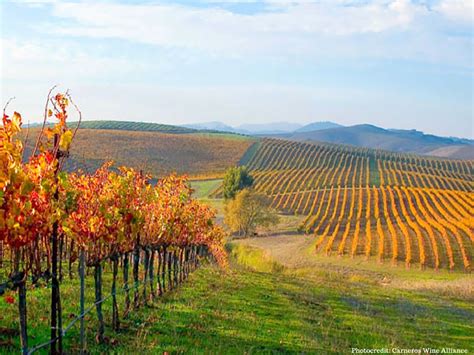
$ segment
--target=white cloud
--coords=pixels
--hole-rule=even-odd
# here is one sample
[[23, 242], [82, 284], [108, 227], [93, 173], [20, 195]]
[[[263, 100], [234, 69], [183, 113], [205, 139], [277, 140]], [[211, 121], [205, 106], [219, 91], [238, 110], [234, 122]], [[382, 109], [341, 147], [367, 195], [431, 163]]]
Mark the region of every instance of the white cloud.
[[197, 8], [174, 5], [134, 5], [103, 3], [61, 3], [54, 5], [54, 15], [61, 18], [75, 21], [71, 23], [65, 22], [61, 28], [55, 27], [54, 31], [69, 35], [105, 38], [118, 38], [155, 45], [184, 47], [215, 52], [280, 52], [284, 50], [290, 51], [294, 47], [313, 47], [319, 36], [345, 36], [361, 34], [379, 33], [407, 28], [423, 8], [406, 0], [395, 0], [387, 4], [379, 1], [355, 6], [342, 5], [327, 1], [319, 2], [305, 2], [294, 4], [278, 4], [280, 10], [247, 15], [234, 13], [221, 8]]
[[450, 38], [449, 34], [443, 33], [443, 18], [458, 16], [463, 11], [459, 4], [455, 5], [457, 0], [439, 2], [433, 12], [427, 6], [408, 0], [380, 0], [364, 1], [342, 0], [298, 1], [267, 0], [265, 9], [252, 14], [235, 13], [212, 1], [203, 1], [210, 4], [205, 7], [198, 7], [170, 4], [151, 3], [145, 4], [122, 4], [106, 1], [92, 2], [58, 3], [51, 6], [53, 16], [58, 19], [55, 23], [37, 23], [37, 30], [67, 37], [126, 40], [135, 43], [154, 45], [167, 50], [189, 50], [194, 57], [204, 54], [213, 56], [244, 59], [257, 56], [301, 60], [311, 60], [340, 58], [387, 59], [404, 59], [433, 62], [444, 62], [465, 67], [472, 67], [472, 59], [466, 55], [466, 37]]
[[[356, 83], [337, 82], [335, 87], [325, 89], [314, 73], [308, 72], [308, 80], [315, 80], [310, 85], [297, 87], [298, 75], [292, 81], [296, 86], [258, 85], [264, 82], [270, 84], [288, 80], [263, 76], [255, 79], [244, 70], [250, 67], [255, 70], [264, 63], [278, 63], [278, 69], [290, 77], [293, 69], [302, 70], [309, 64], [322, 72], [332, 60], [346, 61], [349, 77], [355, 65], [371, 67], [373, 60], [383, 59], [388, 73], [401, 64], [391, 59], [411, 60], [402, 64], [435, 62], [440, 72], [454, 70], [472, 76], [472, 36], [450, 35], [448, 30], [461, 28], [463, 33], [473, 6], [463, 1], [440, 1], [430, 10], [425, 6], [405, 0], [374, 0], [268, 1], [268, 11], [259, 11], [251, 15], [231, 12], [210, 0], [211, 7], [196, 7], [150, 3], [146, 5], [117, 4], [110, 1], [69, 3], [63, 2], [42, 5], [52, 13], [44, 11], [36, 22], [32, 21], [19, 33], [10, 33], [1, 40], [0, 73], [2, 97], [17, 96], [15, 103], [30, 118], [40, 117], [44, 96], [50, 86], [57, 83], [73, 87], [76, 99], [88, 119], [122, 119], [177, 123], [193, 121], [226, 120], [230, 123], [271, 120], [334, 120], [348, 124], [368, 121], [374, 123], [395, 122], [398, 127], [412, 128], [415, 121], [418, 128], [433, 132], [433, 117], [461, 117], [463, 121], [446, 128], [445, 134], [461, 135], [469, 128], [472, 102], [451, 103], [444, 97], [433, 95], [421, 103], [419, 93], [406, 93], [405, 97], [395, 97], [388, 82], [369, 93], [351, 89], [365, 86], [365, 77]], [[228, 82], [229, 86], [213, 86], [214, 77], [207, 81], [206, 74], [213, 75], [213, 64], [224, 67], [219, 83]], [[162, 79], [169, 70], [174, 87], [164, 86]], [[202, 65], [202, 74], [189, 79], [189, 72]], [[226, 76], [226, 71], [243, 76], [241, 81], [235, 79], [235, 75]], [[415, 78], [420, 66], [415, 64], [412, 71]], [[37, 4], [49, 2], [45, 0], [27, 0]], [[238, 57], [239, 61], [227, 61], [228, 57]], [[430, 82], [420, 85], [421, 90], [429, 86]], [[128, 40], [133, 44], [112, 40], [108, 39]], [[233, 82], [242, 82], [242, 86], [233, 86]], [[369, 68], [367, 78], [367, 82], [371, 81]], [[137, 53], [125, 49], [137, 49]]]
[[470, 0], [441, 0], [434, 8], [434, 9], [450, 19], [457, 21], [466, 22], [472, 26], [474, 19], [474, 3]]
[[45, 40], [39, 42], [31, 40], [22, 41], [13, 39], [0, 38], [1, 67], [0, 76], [2, 80], [26, 81], [31, 80], [43, 80], [51, 83], [69, 81], [79, 81], [90, 78], [97, 80], [113, 75], [125, 74], [141, 70], [140, 63], [131, 63], [129, 58], [102, 56], [89, 52], [77, 45]]

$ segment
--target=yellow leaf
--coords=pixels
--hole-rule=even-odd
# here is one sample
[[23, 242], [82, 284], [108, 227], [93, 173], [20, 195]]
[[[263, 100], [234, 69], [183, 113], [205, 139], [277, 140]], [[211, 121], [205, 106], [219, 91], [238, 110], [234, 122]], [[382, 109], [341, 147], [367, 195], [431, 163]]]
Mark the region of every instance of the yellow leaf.
[[71, 130], [68, 130], [61, 135], [60, 144], [61, 149], [66, 150], [68, 149], [70, 145], [72, 140], [73, 134]]

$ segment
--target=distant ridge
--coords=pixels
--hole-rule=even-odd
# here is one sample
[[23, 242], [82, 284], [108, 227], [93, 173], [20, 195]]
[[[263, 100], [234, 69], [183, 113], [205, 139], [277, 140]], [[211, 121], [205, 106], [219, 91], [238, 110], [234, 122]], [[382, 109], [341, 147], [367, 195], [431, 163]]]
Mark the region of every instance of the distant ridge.
[[[197, 131], [197, 130], [185, 127], [163, 124], [144, 122], [122, 121], [105, 121], [98, 120], [94, 121], [82, 121], [79, 128], [86, 129], [107, 129], [114, 130], [137, 131], [161, 132], [166, 133], [193, 133]], [[76, 122], [69, 123], [72, 125], [76, 124]]]
[[234, 127], [219, 121], [211, 121], [209, 122], [195, 123], [180, 125], [184, 127], [201, 130], [203, 129], [208, 130], [212, 130], [226, 132], [230, 132], [250, 135], [281, 134], [288, 134], [298, 132], [304, 132], [332, 128], [343, 127], [336, 123], [328, 121], [314, 122], [303, 126], [297, 123], [287, 122], [256, 123], [254, 124], [244, 124]]
[[227, 132], [236, 132], [236, 130], [232, 127], [221, 122], [215, 121], [210, 121], [212, 122], [207, 122], [191, 124], [185, 124], [180, 126], [183, 127], [200, 130], [209, 130]]
[[[333, 122], [314, 122], [305, 126], [301, 126], [292, 132], [281, 132], [278, 128], [291, 128], [287, 122], [251, 126], [257, 129], [273, 126], [274, 130], [267, 133], [243, 131], [220, 122], [201, 123], [179, 126], [147, 122], [119, 121], [109, 121], [93, 120], [81, 122], [81, 129], [112, 130], [129, 131], [156, 132], [174, 134], [187, 134], [200, 133], [248, 135], [276, 137], [299, 141], [317, 141], [371, 148], [399, 152], [403, 152], [435, 156], [446, 158], [474, 160], [474, 141], [470, 139], [451, 137], [442, 137], [424, 133], [416, 130], [386, 129], [368, 124], [363, 124], [345, 127]], [[33, 129], [41, 124], [29, 124]], [[69, 124], [72, 128], [78, 122], [70, 122]], [[322, 129], [326, 126], [333, 126], [333, 128]]]
[[246, 132], [252, 134], [269, 134], [288, 133], [293, 132], [297, 130], [302, 127], [299, 123], [285, 122], [272, 122], [270, 123], [263, 123], [247, 124], [243, 124], [235, 128], [238, 131], [244, 133]]
[[[110, 121], [95, 120], [91, 121], [82, 121], [79, 128], [84, 129], [109, 130], [131, 131], [150, 132], [157, 132], [173, 134], [209, 133], [229, 133], [238, 134], [237, 132], [223, 131], [216, 129], [204, 128], [194, 128], [183, 126], [179, 126], [147, 122], [121, 121]], [[69, 126], [74, 127], [78, 122], [68, 122]], [[31, 127], [37, 127], [41, 124], [37, 124]]]
[[368, 124], [362, 124], [346, 127], [341, 127], [305, 132], [296, 132], [292, 134], [284, 136], [285, 138], [300, 141], [316, 141], [329, 142], [339, 144], [347, 144], [356, 146], [380, 149], [398, 152], [409, 152], [426, 155], [440, 156], [448, 158], [469, 159], [474, 159], [474, 141], [467, 139], [435, 136], [414, 130], [389, 130]]
[[343, 127], [342, 125], [329, 121], [323, 121], [319, 122], [314, 122], [306, 125], [296, 130], [295, 133], [304, 132], [316, 131], [321, 130], [334, 128]]

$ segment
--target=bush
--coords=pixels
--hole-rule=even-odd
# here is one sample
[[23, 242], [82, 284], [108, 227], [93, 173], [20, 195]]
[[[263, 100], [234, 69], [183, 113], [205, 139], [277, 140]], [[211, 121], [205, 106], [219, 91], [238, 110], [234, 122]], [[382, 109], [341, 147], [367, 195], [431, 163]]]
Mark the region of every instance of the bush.
[[228, 201], [225, 207], [225, 222], [232, 232], [238, 232], [239, 235], [248, 236], [253, 235], [256, 231], [257, 227], [268, 227], [277, 223], [279, 219], [277, 214], [272, 210], [269, 207], [267, 199], [264, 195], [258, 194], [249, 189], [244, 189], [236, 194], [235, 199]]

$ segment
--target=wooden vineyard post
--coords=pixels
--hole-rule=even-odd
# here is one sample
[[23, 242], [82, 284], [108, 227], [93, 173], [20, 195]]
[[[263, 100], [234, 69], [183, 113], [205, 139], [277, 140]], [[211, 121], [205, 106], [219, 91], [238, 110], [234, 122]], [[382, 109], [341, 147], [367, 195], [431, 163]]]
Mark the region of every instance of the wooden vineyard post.
[[64, 241], [64, 237], [62, 234], [59, 239], [59, 278], [59, 282], [61, 282], [62, 284], [63, 278], [63, 270], [62, 266], [63, 262], [63, 257]]
[[[58, 230], [59, 228], [58, 221], [54, 221], [52, 228], [51, 246], [52, 252], [52, 285], [51, 308], [51, 354], [62, 354], [62, 333], [60, 297], [60, 292], [58, 276], [58, 254], [59, 250], [58, 241]], [[53, 146], [54, 148], [54, 158], [58, 159], [60, 155], [59, 146], [59, 135], [55, 133]], [[53, 198], [56, 202], [59, 198], [59, 192], [57, 187]], [[58, 171], [58, 165], [55, 172], [55, 183], [58, 183], [57, 175]], [[58, 346], [56, 348], [56, 342]]]
[[[62, 353], [62, 333], [60, 328], [59, 330], [60, 306], [60, 295], [59, 291], [58, 268], [58, 224], [56, 221], [53, 225], [52, 242], [52, 286], [51, 309], [51, 354], [55, 355]], [[56, 342], [59, 345], [56, 348]]]
[[161, 296], [163, 294], [162, 277], [162, 266], [163, 264], [162, 249], [160, 246], [157, 251], [158, 251], [158, 267], [157, 274], [158, 290], [158, 294]]
[[163, 266], [161, 276], [162, 274], [163, 292], [166, 292], [167, 289], [169, 289], [169, 286], [166, 279], [167, 272], [167, 265], [168, 255], [166, 246], [164, 247], [163, 248]]
[[188, 278], [190, 265], [190, 249], [188, 245], [185, 250], [185, 278]]
[[123, 281], [125, 293], [125, 304], [124, 315], [126, 316], [128, 313], [130, 309], [130, 302], [129, 287], [128, 283], [129, 265], [129, 253], [125, 253], [123, 261]]
[[68, 269], [69, 279], [72, 280], [73, 278], [72, 270], [73, 256], [72, 254], [74, 249], [74, 240], [71, 240], [70, 244], [69, 245], [69, 252]]
[[133, 256], [133, 266], [134, 288], [134, 307], [136, 310], [139, 306], [139, 294], [138, 290], [139, 284], [139, 265], [140, 255], [139, 242], [137, 241], [134, 251]]
[[148, 274], [149, 270], [150, 254], [149, 249], [145, 247], [144, 254], [144, 272], [143, 297], [143, 301], [146, 306], [147, 303], [147, 292]]
[[18, 290], [18, 308], [19, 314], [20, 336], [21, 346], [22, 350], [22, 354], [27, 354], [28, 352], [27, 320], [27, 314], [26, 291], [26, 277], [25, 273], [19, 271], [20, 267], [20, 252], [17, 248], [13, 256], [13, 268], [11, 276], [11, 280], [13, 284]]
[[156, 296], [155, 285], [155, 274], [154, 276], [155, 270], [155, 257], [156, 253], [155, 249], [151, 249], [149, 271], [150, 293], [152, 301]]
[[178, 280], [179, 282], [178, 275], [178, 256], [179, 254], [177, 250], [175, 250], [173, 254], [173, 272], [174, 280], [173, 280], [175, 287], [178, 285]]
[[85, 343], [85, 323], [84, 319], [85, 303], [85, 253], [84, 249], [81, 249], [80, 254], [79, 265], [80, 287], [80, 345], [80, 350], [81, 354], [86, 354]]
[[170, 250], [168, 253], [167, 259], [168, 257], [168, 290], [170, 290], [173, 288], [172, 279], [172, 266], [171, 268], [172, 262], [172, 253]]
[[118, 331], [120, 327], [119, 316], [116, 293], [116, 285], [118, 270], [118, 260], [119, 256], [118, 255], [114, 255], [112, 259], [113, 275], [112, 288], [111, 293], [112, 291], [112, 326], [115, 331]]
[[104, 323], [102, 309], [102, 267], [100, 263], [101, 262], [97, 262], [94, 267], [95, 293], [95, 299], [97, 315], [98, 319], [97, 340], [99, 343], [103, 343], [104, 339], [104, 334], [105, 330], [104, 327]]
[[12, 277], [13, 285], [18, 288], [18, 309], [19, 313], [20, 333], [21, 346], [22, 350], [22, 354], [28, 354], [28, 346], [27, 323], [27, 314], [26, 291], [26, 276], [25, 272], [20, 272], [20, 251], [17, 249], [14, 254], [13, 267], [13, 273]]
[[180, 264], [179, 271], [179, 277], [180, 283], [182, 283], [184, 278], [184, 271], [183, 273], [184, 265], [184, 248], [180, 248], [179, 255], [180, 255], [179, 260], [179, 266]]
[[18, 285], [18, 296], [19, 304], [20, 326], [20, 334], [22, 353], [24, 355], [28, 353], [28, 346], [27, 323], [27, 315], [26, 292], [26, 285], [24, 272], [18, 275], [21, 279]]

